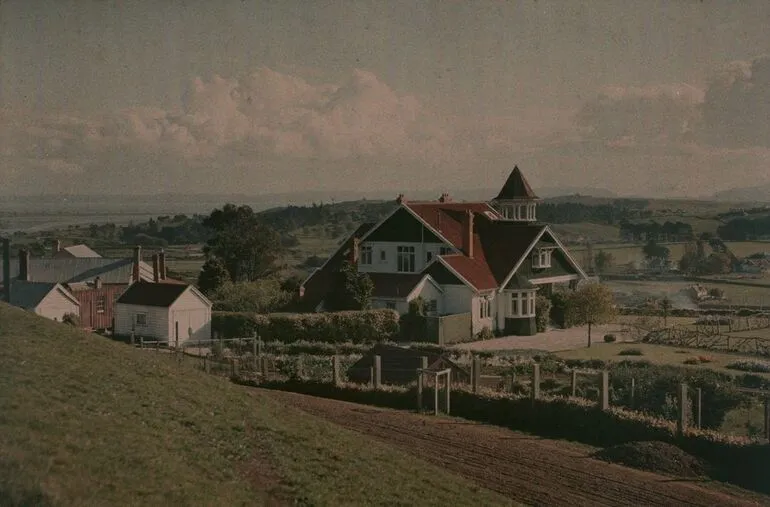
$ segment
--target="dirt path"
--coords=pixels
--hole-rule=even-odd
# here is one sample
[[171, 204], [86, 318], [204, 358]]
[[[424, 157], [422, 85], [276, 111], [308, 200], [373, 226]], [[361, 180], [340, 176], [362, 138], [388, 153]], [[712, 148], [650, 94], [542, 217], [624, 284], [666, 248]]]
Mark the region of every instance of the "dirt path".
[[263, 391], [268, 395], [311, 414], [394, 445], [512, 499], [534, 506], [617, 506], [621, 505], [690, 506], [742, 506], [763, 504], [710, 489], [696, 483], [680, 481], [654, 474], [605, 463], [588, 457], [590, 449], [578, 444], [544, 439], [499, 428], [456, 419], [431, 417], [279, 391]]

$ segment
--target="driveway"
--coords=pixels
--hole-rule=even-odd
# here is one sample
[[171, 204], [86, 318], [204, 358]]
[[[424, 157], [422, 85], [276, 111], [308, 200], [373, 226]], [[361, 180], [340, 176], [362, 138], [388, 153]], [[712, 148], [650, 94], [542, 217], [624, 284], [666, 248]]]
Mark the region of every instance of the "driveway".
[[[459, 344], [454, 347], [458, 349], [476, 351], [527, 349], [540, 350], [553, 352], [587, 347], [587, 326], [582, 326], [566, 329], [551, 329], [533, 336], [509, 336], [486, 340]], [[618, 342], [625, 342], [632, 341], [631, 337], [623, 330], [621, 324], [611, 324], [592, 327], [592, 343], [602, 342], [605, 334], [614, 334]]]

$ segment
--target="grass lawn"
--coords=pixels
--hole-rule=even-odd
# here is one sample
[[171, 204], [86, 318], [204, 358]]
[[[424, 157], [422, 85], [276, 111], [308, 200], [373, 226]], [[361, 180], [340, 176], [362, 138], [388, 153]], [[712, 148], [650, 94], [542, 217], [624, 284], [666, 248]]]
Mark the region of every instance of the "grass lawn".
[[143, 351], [46, 320], [0, 303], [0, 505], [281, 505], [296, 500], [305, 505], [433, 504], [438, 505], [510, 505], [505, 499], [399, 451], [277, 403], [256, 392], [174, 362], [169, 355]]
[[[726, 368], [728, 364], [740, 360], [759, 360], [754, 356], [716, 352], [700, 349], [694, 349], [639, 343], [598, 343], [589, 348], [583, 348], [553, 353], [564, 359], [598, 359], [608, 361], [635, 360], [647, 360], [654, 364], [681, 366], [714, 370], [735, 375], [745, 373], [743, 372]], [[710, 358], [710, 362], [697, 365], [686, 365], [683, 361], [696, 357], [703, 357]], [[644, 355], [619, 355], [624, 349], [639, 349]], [[757, 373], [755, 374], [770, 378], [770, 373]]]

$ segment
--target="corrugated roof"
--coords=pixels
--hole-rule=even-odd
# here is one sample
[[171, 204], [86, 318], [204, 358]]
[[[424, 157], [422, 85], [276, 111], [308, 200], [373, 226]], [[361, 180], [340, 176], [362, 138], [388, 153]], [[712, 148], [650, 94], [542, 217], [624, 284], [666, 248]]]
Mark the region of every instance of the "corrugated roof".
[[25, 309], [35, 309], [45, 297], [54, 290], [60, 290], [69, 297], [74, 300], [73, 296], [57, 283], [41, 282], [30, 282], [15, 280], [11, 286], [11, 304]]
[[116, 303], [125, 304], [160, 307], [169, 307], [191, 286], [189, 285], [159, 283], [139, 282], [131, 285], [120, 297]]
[[538, 200], [538, 198], [524, 177], [518, 166], [515, 166], [498, 195], [497, 194], [496, 200]]
[[[99, 275], [103, 283], [130, 283], [133, 272], [133, 262], [131, 258], [119, 259], [97, 258], [54, 258], [50, 259], [30, 259], [29, 272], [30, 281], [41, 282], [49, 282], [70, 283], [92, 281]], [[153, 281], [153, 271], [151, 266], [143, 261], [140, 264], [140, 278], [149, 281]], [[16, 279], [19, 274], [19, 265], [18, 261], [11, 264], [11, 278]]]

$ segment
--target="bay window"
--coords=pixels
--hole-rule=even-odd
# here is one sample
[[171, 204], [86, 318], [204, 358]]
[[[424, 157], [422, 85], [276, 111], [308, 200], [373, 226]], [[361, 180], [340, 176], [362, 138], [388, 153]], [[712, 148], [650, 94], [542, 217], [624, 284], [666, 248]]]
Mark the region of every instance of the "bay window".
[[397, 268], [398, 272], [415, 272], [415, 247], [411, 246], [397, 246]]
[[536, 294], [534, 290], [530, 291], [514, 292], [510, 293], [510, 303], [508, 316], [513, 318], [534, 317], [535, 315], [535, 298]]

